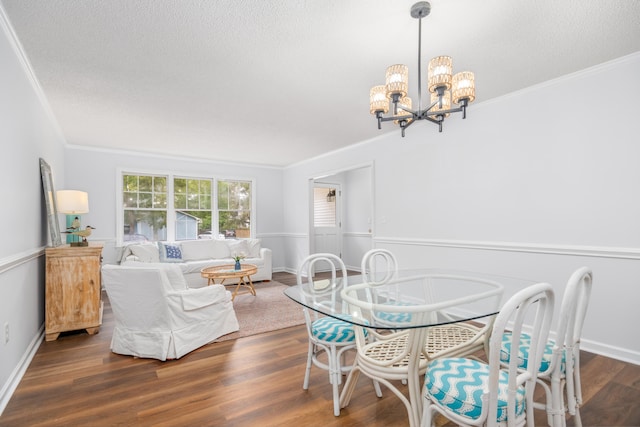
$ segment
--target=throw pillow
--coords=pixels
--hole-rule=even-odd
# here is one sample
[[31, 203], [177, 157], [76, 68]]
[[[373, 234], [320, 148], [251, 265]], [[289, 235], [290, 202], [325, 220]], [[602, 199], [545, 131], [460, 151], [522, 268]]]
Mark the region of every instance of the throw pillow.
[[218, 259], [228, 258], [231, 256], [229, 247], [226, 240], [212, 240], [213, 244], [212, 250], [209, 258]]
[[260, 258], [261, 243], [260, 239], [247, 239], [246, 241], [245, 239], [248, 249], [248, 257], [251, 258]]
[[182, 262], [182, 252], [179, 244], [171, 244], [162, 242], [158, 242], [160, 253], [160, 262]]
[[203, 260], [212, 258], [211, 253], [213, 252], [215, 243], [212, 239], [201, 239], [199, 240], [187, 240], [181, 242], [182, 258], [184, 261]]
[[249, 257], [249, 249], [245, 240], [236, 240], [228, 242], [231, 257], [240, 256], [244, 258]]
[[155, 263], [159, 262], [159, 253], [158, 248], [154, 245], [146, 244], [148, 245], [131, 245], [129, 248], [131, 252], [134, 256], [138, 258], [138, 261], [142, 262], [151, 263]]

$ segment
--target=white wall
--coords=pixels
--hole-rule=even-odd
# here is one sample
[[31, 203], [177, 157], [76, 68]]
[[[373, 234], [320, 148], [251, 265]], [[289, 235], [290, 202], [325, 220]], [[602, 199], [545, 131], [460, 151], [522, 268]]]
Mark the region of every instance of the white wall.
[[[21, 55], [3, 9], [0, 4], [0, 101], [0, 140], [3, 152], [0, 158], [0, 170], [3, 206], [0, 210], [0, 225], [2, 232], [0, 243], [0, 414], [6, 405], [43, 336], [44, 312], [44, 249], [49, 239], [38, 158], [43, 157], [52, 167], [56, 187], [63, 179], [64, 161], [62, 145], [64, 141], [50, 115], [46, 102], [41, 98], [37, 83], [31, 75], [29, 65]], [[10, 326], [9, 343], [5, 342], [5, 323]]]
[[[147, 171], [151, 173], [164, 173], [168, 172], [193, 176], [213, 176], [232, 179], [253, 179], [255, 183], [256, 207], [255, 229], [257, 237], [262, 239], [264, 247], [273, 248], [273, 264], [276, 268], [284, 266], [283, 251], [277, 249], [282, 245], [282, 236], [278, 233], [282, 232], [282, 174], [280, 168], [263, 167], [215, 162], [194, 159], [159, 156], [129, 152], [121, 152], [81, 148], [76, 146], [66, 148], [66, 159], [65, 180], [69, 189], [87, 191], [89, 195], [90, 212], [82, 216], [82, 224], [96, 227], [89, 240], [99, 240], [105, 242], [107, 246], [114, 244], [116, 236], [116, 180], [121, 179], [118, 170]], [[108, 258], [109, 248], [104, 255]]]
[[343, 260], [348, 268], [359, 271], [362, 257], [372, 246], [372, 240], [371, 227], [373, 215], [372, 178], [373, 179], [372, 165], [345, 171], [343, 183], [343, 198], [344, 203], [343, 210]]
[[629, 329], [640, 322], [637, 304], [640, 294], [640, 200], [637, 196], [640, 179], [639, 108], [636, 101], [640, 96], [640, 52], [606, 64], [469, 108], [467, 119], [449, 117], [441, 134], [431, 123], [415, 123], [401, 139], [399, 131], [284, 169], [286, 212], [284, 226], [292, 250], [286, 262], [295, 262], [308, 254], [298, 242], [306, 232], [306, 179], [332, 169], [346, 169], [365, 160], [374, 162], [375, 202], [374, 246], [390, 248], [398, 254], [401, 267], [451, 267], [524, 277], [553, 283], [561, 298], [565, 283], [575, 268], [586, 264], [594, 269], [594, 291], [584, 333], [584, 348], [640, 364], [640, 338]]

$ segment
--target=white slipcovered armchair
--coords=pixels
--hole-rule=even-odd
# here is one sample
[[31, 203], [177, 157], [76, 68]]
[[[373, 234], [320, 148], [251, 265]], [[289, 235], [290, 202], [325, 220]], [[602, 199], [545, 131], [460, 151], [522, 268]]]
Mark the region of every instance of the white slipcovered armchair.
[[189, 289], [179, 267], [169, 264], [146, 264], [142, 266], [105, 265], [102, 269], [104, 286], [108, 295], [115, 318], [115, 325], [110, 349], [115, 353], [162, 360], [179, 358], [221, 336], [238, 330], [239, 327], [232, 304], [230, 292], [221, 285], [214, 285], [196, 289]]

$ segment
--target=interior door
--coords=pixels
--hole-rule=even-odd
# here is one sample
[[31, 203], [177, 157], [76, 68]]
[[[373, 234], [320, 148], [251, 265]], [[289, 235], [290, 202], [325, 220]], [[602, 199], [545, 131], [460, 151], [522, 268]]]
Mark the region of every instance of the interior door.
[[341, 191], [339, 184], [332, 184], [316, 182], [313, 189], [313, 226], [314, 234], [315, 252], [331, 253], [341, 257], [342, 243], [340, 209]]

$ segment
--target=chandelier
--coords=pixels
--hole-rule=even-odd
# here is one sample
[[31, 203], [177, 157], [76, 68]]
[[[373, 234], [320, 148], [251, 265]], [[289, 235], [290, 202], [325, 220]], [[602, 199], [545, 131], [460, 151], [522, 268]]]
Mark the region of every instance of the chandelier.
[[[424, 1], [414, 4], [411, 8], [411, 17], [418, 19], [418, 110], [413, 110], [411, 98], [407, 97], [408, 87], [408, 66], [401, 64], [390, 65], [386, 71], [386, 84], [373, 87], [370, 91], [370, 113], [376, 116], [379, 130], [383, 121], [391, 121], [400, 126], [403, 138], [405, 134], [405, 129], [416, 121], [425, 120], [438, 125], [441, 133], [444, 119], [452, 113], [462, 112], [462, 119], [466, 118], [466, 108], [475, 98], [475, 88], [474, 73], [465, 71], [452, 75], [452, 58], [448, 56], [438, 56], [431, 59], [428, 65], [428, 90], [430, 94], [430, 103], [426, 108], [422, 109], [421, 46], [422, 18], [429, 15], [431, 7], [429, 2]], [[383, 116], [388, 113], [392, 104], [392, 116]], [[452, 103], [458, 106], [451, 108]]]

